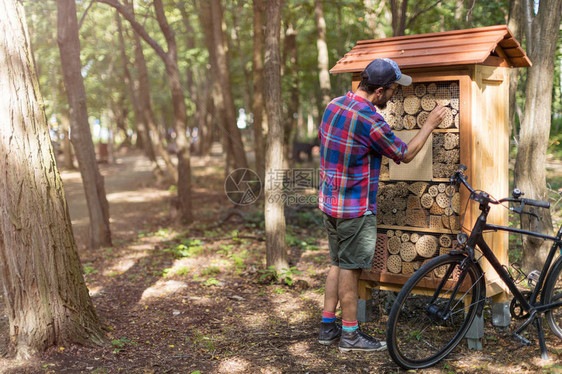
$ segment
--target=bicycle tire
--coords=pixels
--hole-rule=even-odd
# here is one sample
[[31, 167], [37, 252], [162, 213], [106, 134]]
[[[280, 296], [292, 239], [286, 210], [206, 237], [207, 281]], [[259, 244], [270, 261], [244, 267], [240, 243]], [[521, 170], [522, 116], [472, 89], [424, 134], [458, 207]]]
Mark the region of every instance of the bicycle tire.
[[[541, 300], [543, 300], [543, 305], [558, 301], [562, 298], [562, 256], [555, 263], [550, 272], [546, 281], [544, 290], [541, 296]], [[546, 311], [545, 316], [551, 330], [558, 338], [562, 339], [562, 307]]]
[[[397, 364], [406, 369], [421, 369], [434, 365], [444, 358], [457, 346], [468, 330], [476, 314], [478, 305], [482, 300], [483, 296], [482, 289], [485, 285], [481, 268], [467, 259], [464, 254], [446, 254], [435, 258], [428, 262], [413, 274], [400, 291], [390, 312], [387, 327], [386, 339], [390, 356]], [[435, 268], [442, 270], [441, 266], [447, 266], [452, 274], [444, 284], [438, 296], [436, 291], [442, 279], [435, 277]], [[461, 263], [464, 268], [465, 275], [460, 288], [451, 302], [448, 301], [461, 275]], [[465, 307], [465, 300], [470, 297], [470, 303]]]

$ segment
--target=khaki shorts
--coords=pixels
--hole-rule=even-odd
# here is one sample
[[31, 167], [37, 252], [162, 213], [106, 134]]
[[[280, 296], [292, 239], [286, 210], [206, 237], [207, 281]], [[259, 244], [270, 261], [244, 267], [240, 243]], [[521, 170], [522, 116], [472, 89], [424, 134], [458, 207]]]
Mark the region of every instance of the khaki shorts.
[[371, 269], [372, 265], [372, 261], [375, 249], [377, 232], [376, 223], [376, 215], [372, 214], [350, 219], [346, 219], [334, 218], [324, 213], [324, 224], [328, 234], [329, 247], [332, 266], [333, 265], [337, 266], [342, 269]]

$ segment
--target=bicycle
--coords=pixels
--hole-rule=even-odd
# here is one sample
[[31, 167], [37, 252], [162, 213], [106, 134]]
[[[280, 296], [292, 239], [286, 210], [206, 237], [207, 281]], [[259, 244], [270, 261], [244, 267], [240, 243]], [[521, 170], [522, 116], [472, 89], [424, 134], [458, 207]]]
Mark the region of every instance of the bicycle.
[[[514, 337], [525, 345], [532, 343], [521, 334], [532, 322], [537, 328], [542, 359], [548, 358], [541, 315], [545, 314], [548, 324], [555, 335], [562, 339], [562, 272], [562, 256], [552, 264], [557, 249], [562, 249], [562, 226], [555, 237], [521, 229], [487, 224], [487, 218], [491, 205], [514, 203], [520, 206], [508, 208], [520, 214], [538, 215], [522, 210], [526, 205], [544, 208], [550, 208], [549, 202], [521, 198], [522, 193], [515, 188], [513, 197], [496, 200], [484, 191], [476, 191], [470, 186], [464, 173], [466, 166], [462, 165], [450, 179], [452, 183], [464, 185], [470, 193], [469, 199], [479, 203], [480, 213], [469, 235], [463, 232], [456, 235], [460, 247], [431, 260], [418, 269], [405, 284], [397, 296], [389, 314], [386, 337], [389, 354], [396, 363], [406, 369], [420, 369], [434, 365], [447, 356], [459, 343], [467, 332], [476, 316], [482, 317], [486, 294], [486, 284], [483, 271], [478, 260], [482, 257], [487, 259], [513, 295], [512, 306], [516, 305], [526, 320], [514, 333]], [[483, 232], [498, 230], [512, 232], [554, 241], [538, 279], [531, 292], [520, 291], [511, 275], [500, 263], [484, 239]]]

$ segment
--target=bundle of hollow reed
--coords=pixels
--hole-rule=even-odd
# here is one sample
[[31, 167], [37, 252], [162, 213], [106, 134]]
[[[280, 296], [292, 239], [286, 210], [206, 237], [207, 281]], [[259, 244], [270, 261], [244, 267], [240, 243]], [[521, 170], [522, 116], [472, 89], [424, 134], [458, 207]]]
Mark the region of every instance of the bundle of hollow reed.
[[449, 150], [454, 149], [459, 147], [459, 135], [455, 133], [447, 133], [442, 137], [443, 141], [442, 146], [447, 150]]
[[409, 184], [406, 182], [398, 182], [396, 185], [397, 191], [397, 195], [403, 197], [407, 197], [409, 194]]

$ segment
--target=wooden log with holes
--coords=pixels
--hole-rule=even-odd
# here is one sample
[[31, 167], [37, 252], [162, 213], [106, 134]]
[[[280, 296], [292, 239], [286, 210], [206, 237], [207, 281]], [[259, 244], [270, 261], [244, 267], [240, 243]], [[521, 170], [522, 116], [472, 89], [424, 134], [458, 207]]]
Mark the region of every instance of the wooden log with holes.
[[425, 182], [417, 182], [413, 183], [408, 186], [408, 190], [415, 195], [419, 197], [421, 197], [425, 191], [429, 184]]
[[445, 234], [444, 234], [439, 237], [439, 243], [441, 247], [447, 247], [447, 248], [451, 247], [452, 243], [452, 240], [450, 236]]
[[411, 226], [415, 227], [426, 228], [428, 227], [428, 216], [426, 212], [422, 209], [414, 209], [408, 210], [406, 212], [405, 222], [407, 226]]
[[415, 244], [419, 239], [420, 235], [417, 233], [415, 232], [410, 235], [410, 241]]
[[405, 262], [409, 262], [414, 260], [417, 256], [416, 247], [415, 249], [415, 244], [408, 241], [409, 242], [405, 242], [401, 243], [400, 251], [400, 255], [401, 259]]
[[430, 258], [434, 256], [438, 248], [438, 242], [437, 238], [432, 235], [423, 235], [418, 240], [415, 245], [416, 252], [421, 256], [425, 258]]
[[388, 239], [387, 243], [388, 251], [391, 254], [399, 254], [402, 241], [401, 243], [401, 238], [398, 236], [393, 236]]
[[409, 195], [407, 199], [406, 209], [409, 210], [416, 209], [420, 209], [422, 208], [420, 200], [420, 197], [412, 195]]
[[430, 209], [431, 207], [434, 203], [434, 198], [428, 193], [425, 194], [421, 196], [420, 202], [421, 206], [426, 209]]
[[394, 254], [390, 255], [387, 259], [387, 269], [391, 272], [397, 274], [401, 273], [402, 265], [402, 261], [400, 255]]
[[429, 228], [432, 229], [442, 229], [443, 227], [442, 220], [441, 216], [435, 215], [430, 215], [429, 220]]

